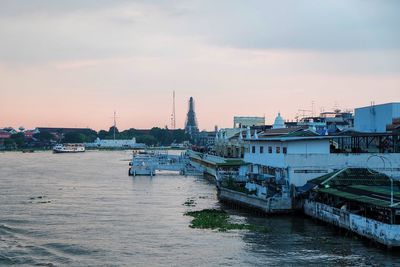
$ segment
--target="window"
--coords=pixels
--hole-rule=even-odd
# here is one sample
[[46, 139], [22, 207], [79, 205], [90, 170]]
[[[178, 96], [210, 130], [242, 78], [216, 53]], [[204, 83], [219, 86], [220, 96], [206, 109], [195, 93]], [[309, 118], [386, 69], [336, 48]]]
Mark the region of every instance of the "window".
[[254, 154], [256, 149], [255, 146], [252, 146], [252, 153]]
[[282, 153], [285, 154], [287, 154], [287, 147], [283, 147], [282, 149]]
[[272, 152], [272, 146], [269, 146], [268, 149], [268, 153], [271, 154]]
[[278, 145], [276, 148], [276, 153], [279, 154], [280, 152], [280, 147]]
[[264, 146], [260, 146], [260, 154], [263, 154], [264, 152]]

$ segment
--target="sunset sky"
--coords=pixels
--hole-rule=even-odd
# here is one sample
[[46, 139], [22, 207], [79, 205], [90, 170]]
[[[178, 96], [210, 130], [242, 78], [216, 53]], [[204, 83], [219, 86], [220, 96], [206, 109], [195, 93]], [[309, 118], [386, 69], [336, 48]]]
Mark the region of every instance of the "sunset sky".
[[310, 109], [314, 100], [316, 112], [331, 110], [336, 106], [345, 109], [369, 105], [372, 100], [376, 103], [400, 102], [400, 1], [347, 0], [317, 1], [236, 1], [232, 0], [166, 1], [70, 0], [66, 1], [44, 0], [0, 0], [0, 127], [10, 126], [32, 128], [37, 126], [109, 128], [116, 109], [119, 129], [169, 126], [172, 107], [172, 90], [176, 91], [177, 126], [183, 128], [189, 96], [194, 96], [200, 129], [212, 129], [216, 124], [220, 127], [231, 127], [234, 115], [265, 116], [267, 123], [271, 123], [279, 110], [285, 119], [293, 120], [300, 109]]

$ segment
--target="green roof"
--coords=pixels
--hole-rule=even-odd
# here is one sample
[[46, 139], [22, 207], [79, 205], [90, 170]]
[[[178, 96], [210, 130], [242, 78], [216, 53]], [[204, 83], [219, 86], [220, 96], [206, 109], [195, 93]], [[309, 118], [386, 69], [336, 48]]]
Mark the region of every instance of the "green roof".
[[319, 134], [308, 130], [302, 130], [304, 131], [299, 131], [291, 132], [283, 136], [286, 137], [303, 137], [316, 136], [320, 136]]
[[[317, 178], [308, 181], [308, 183], [318, 185], [319, 188], [315, 190], [320, 193], [324, 193], [347, 199], [353, 201], [359, 202], [386, 208], [390, 207], [391, 189], [391, 179], [385, 174], [370, 170], [366, 168], [347, 168], [341, 170], [335, 171]], [[395, 204], [400, 198], [400, 181], [393, 181], [393, 195], [395, 199]], [[400, 208], [400, 206], [396, 206], [396, 208]]]
[[226, 160], [225, 162], [221, 163], [216, 163], [217, 166], [238, 166], [246, 164], [243, 160]]
[[384, 200], [376, 198], [369, 196], [362, 195], [345, 192], [334, 188], [322, 188], [317, 191], [324, 193], [337, 196], [343, 198], [354, 201], [368, 204], [372, 205], [386, 208], [390, 206], [390, 200]]
[[[318, 185], [340, 186], [357, 185], [377, 186], [381, 186], [390, 185], [390, 178], [385, 174], [376, 172], [366, 168], [348, 168], [336, 171], [308, 181], [308, 183], [312, 183]], [[396, 180], [395, 183], [399, 184]]]
[[[349, 186], [354, 189], [366, 190], [371, 192], [372, 193], [381, 194], [385, 195], [390, 196], [391, 192], [391, 187], [389, 186], [374, 186], [356, 185], [352, 185], [354, 186]], [[400, 198], [400, 191], [399, 191], [397, 186], [394, 186], [393, 193], [394, 197]]]

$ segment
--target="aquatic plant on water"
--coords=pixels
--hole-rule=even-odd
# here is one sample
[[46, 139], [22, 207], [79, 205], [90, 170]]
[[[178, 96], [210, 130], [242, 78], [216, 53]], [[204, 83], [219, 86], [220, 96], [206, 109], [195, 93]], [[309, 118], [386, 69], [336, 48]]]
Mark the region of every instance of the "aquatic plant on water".
[[195, 207], [197, 203], [195, 201], [193, 198], [187, 198], [187, 199], [183, 204], [184, 206], [191, 207]]
[[229, 214], [222, 210], [210, 209], [207, 209], [199, 211], [194, 211], [186, 212], [184, 215], [194, 217], [189, 227], [193, 228], [204, 229], [214, 229], [219, 231], [238, 230], [245, 230], [263, 232], [267, 232], [266, 227], [249, 224], [243, 224], [233, 223], [229, 222]]

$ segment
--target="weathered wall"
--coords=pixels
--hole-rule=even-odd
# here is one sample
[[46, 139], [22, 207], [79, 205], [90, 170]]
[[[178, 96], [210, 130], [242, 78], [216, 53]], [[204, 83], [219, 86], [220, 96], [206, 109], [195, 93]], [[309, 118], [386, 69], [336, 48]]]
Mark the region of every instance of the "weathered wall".
[[320, 203], [306, 200], [304, 204], [304, 212], [308, 215], [321, 220], [351, 231], [360, 235], [376, 241], [389, 247], [400, 246], [400, 225], [391, 225], [387, 224], [350, 213], [348, 211], [339, 209]]
[[275, 213], [290, 212], [292, 209], [292, 203], [290, 198], [274, 198], [262, 199], [255, 196], [245, 194], [241, 192], [231, 190], [224, 188], [220, 188], [219, 198], [222, 200], [234, 202], [245, 207], [248, 207], [260, 210], [266, 213]]

